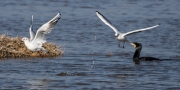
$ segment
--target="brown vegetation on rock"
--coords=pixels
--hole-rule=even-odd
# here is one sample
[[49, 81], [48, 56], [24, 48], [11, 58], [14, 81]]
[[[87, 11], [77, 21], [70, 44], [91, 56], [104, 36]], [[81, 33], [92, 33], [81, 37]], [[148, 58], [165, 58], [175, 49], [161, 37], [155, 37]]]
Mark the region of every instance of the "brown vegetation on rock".
[[59, 47], [57, 46], [53, 43], [44, 43], [43, 46], [47, 51], [48, 49], [48, 52], [38, 51], [40, 52], [34, 52], [27, 49], [23, 41], [20, 39], [23, 39], [19, 37], [15, 37], [13, 38], [8, 36], [4, 34], [2, 35], [0, 35], [0, 58], [20, 58], [35, 57], [55, 57], [62, 56], [63, 52], [62, 48], [59, 45]]

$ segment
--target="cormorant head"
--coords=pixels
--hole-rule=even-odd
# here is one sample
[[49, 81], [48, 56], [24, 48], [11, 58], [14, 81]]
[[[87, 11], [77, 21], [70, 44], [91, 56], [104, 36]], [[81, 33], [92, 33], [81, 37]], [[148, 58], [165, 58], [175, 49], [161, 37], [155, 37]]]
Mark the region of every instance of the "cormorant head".
[[141, 43], [135, 42], [131, 43], [131, 45], [136, 49], [140, 48], [141, 47], [142, 47]]

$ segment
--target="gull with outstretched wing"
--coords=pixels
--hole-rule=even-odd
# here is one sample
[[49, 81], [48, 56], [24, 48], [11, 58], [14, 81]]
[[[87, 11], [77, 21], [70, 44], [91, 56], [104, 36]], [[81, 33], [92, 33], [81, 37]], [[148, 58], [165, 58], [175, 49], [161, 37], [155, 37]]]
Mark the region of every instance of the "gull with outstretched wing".
[[30, 40], [26, 37], [22, 38], [22, 41], [24, 41], [25, 45], [29, 50], [34, 51], [40, 51], [38, 50], [48, 51], [42, 47], [42, 44], [46, 42], [45, 35], [51, 32], [53, 28], [56, 24], [60, 18], [60, 14], [61, 16], [60, 11], [56, 16], [46, 23], [41, 26], [37, 31], [35, 35], [32, 28], [33, 18], [33, 14], [32, 16], [31, 25], [29, 29], [30, 35]]
[[[160, 26], [158, 25], [157, 25], [145, 28], [131, 31], [126, 33], [123, 33], [119, 32], [117, 28], [113, 26], [111, 22], [99, 12], [97, 10], [96, 12], [97, 16], [107, 25], [114, 30], [116, 39], [119, 41], [118, 47], [119, 45], [120, 47], [120, 42], [124, 42], [124, 43], [126, 42], [130, 42], [130, 41], [126, 39], [128, 38], [124, 37], [135, 33], [141, 32], [146, 30], [150, 30], [151, 29]], [[124, 44], [123, 44], [123, 48], [124, 48]]]

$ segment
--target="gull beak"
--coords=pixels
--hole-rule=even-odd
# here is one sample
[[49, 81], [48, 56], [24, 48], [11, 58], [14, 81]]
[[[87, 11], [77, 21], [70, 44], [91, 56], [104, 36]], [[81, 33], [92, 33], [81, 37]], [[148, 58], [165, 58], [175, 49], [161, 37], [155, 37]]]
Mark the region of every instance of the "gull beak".
[[132, 43], [129, 43], [135, 48], [136, 48], [136, 44]]

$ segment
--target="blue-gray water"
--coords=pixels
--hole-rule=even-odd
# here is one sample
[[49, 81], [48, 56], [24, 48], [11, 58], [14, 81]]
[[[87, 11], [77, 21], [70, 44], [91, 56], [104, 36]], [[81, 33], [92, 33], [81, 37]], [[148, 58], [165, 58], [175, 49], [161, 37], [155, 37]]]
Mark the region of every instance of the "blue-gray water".
[[[72, 90], [104, 90], [108, 89], [110, 90], [131, 89], [142, 90], [146, 89], [151, 90], [151, 89], [166, 90], [180, 90], [180, 54], [179, 56], [180, 40], [180, 1], [178, 0], [103, 0], [45, 0], [5, 0], [0, 2], [0, 34], [7, 34], [11, 36], [29, 37], [28, 27], [29, 28], [32, 13], [34, 16], [34, 30], [35, 30], [53, 17], [60, 11], [62, 16], [58, 23], [56, 25], [51, 33], [47, 35], [47, 42], [53, 42], [64, 47], [65, 52], [62, 58], [50, 58], [6, 59], [0, 59], [0, 89], [34, 89], [47, 90], [51, 89]], [[132, 60], [134, 49], [130, 44], [126, 43], [124, 49], [118, 47], [118, 42], [114, 36], [114, 31], [106, 25], [96, 16], [95, 11], [99, 11], [111, 21], [121, 32], [125, 32], [155, 25], [160, 23], [161, 26], [151, 30], [128, 36], [126, 37], [130, 40], [142, 43], [143, 47], [141, 54], [141, 56], [151, 56], [162, 59], [162, 61], [142, 62], [139, 64], [135, 64]], [[107, 54], [112, 52], [112, 56], [107, 56]]]

